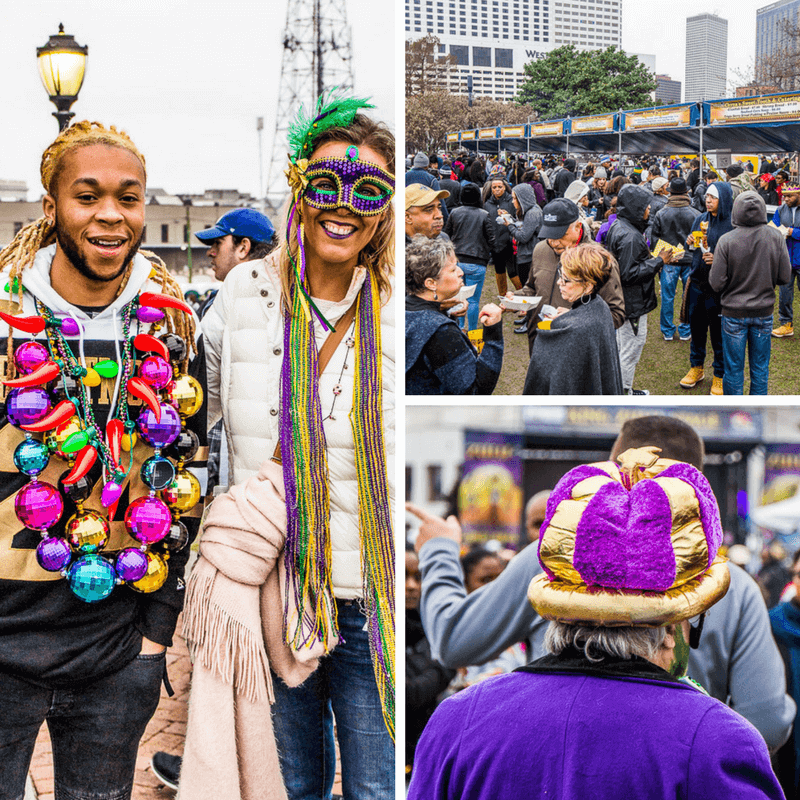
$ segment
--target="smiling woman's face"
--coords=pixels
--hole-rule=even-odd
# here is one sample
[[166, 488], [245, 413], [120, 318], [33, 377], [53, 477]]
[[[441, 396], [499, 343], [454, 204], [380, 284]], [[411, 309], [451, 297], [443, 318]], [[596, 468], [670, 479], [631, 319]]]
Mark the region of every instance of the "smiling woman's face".
[[[315, 263], [356, 266], [361, 252], [371, 241], [385, 212], [371, 216], [358, 215], [348, 208], [318, 209], [304, 202], [302, 206], [307, 262], [311, 265]], [[342, 142], [328, 142], [316, 149], [309, 158], [309, 162], [321, 159], [345, 159], [350, 145]], [[375, 164], [388, 172], [388, 165], [380, 154], [366, 145], [359, 145], [359, 160]], [[314, 185], [323, 190], [336, 190], [337, 186], [331, 178], [322, 176], [314, 179]], [[361, 184], [358, 192], [367, 193], [372, 190], [369, 185]], [[379, 193], [380, 188], [376, 186], [374, 192]]]

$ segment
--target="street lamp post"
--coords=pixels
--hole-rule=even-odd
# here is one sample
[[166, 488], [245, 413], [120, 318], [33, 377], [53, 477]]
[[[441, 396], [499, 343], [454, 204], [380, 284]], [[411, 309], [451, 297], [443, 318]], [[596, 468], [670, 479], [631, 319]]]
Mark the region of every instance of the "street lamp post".
[[70, 108], [76, 100], [83, 82], [89, 46], [82, 46], [77, 43], [72, 35], [65, 34], [63, 24], [59, 24], [59, 34], [52, 35], [46, 45], [37, 48], [37, 61], [42, 82], [57, 110], [53, 115], [58, 120], [60, 132], [65, 129], [74, 115]]

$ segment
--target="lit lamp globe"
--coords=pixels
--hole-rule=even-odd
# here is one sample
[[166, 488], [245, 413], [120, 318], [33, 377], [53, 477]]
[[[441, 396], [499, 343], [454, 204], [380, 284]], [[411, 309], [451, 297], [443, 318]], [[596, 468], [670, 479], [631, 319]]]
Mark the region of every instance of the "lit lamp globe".
[[74, 114], [69, 110], [76, 100], [84, 79], [88, 47], [77, 44], [73, 36], [65, 33], [63, 24], [59, 24], [59, 34], [50, 36], [48, 43], [42, 47], [37, 48], [37, 61], [42, 82], [51, 100], [58, 110], [52, 114], [58, 119], [60, 130], [65, 130]]

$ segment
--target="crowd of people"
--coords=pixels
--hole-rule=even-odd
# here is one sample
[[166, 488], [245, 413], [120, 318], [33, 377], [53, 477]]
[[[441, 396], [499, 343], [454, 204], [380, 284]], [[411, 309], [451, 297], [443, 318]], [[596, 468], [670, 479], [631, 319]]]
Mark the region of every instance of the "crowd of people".
[[[464, 798], [515, 797], [521, 784], [535, 796], [672, 798], [709, 796], [775, 798], [800, 796], [800, 738], [793, 733], [800, 696], [800, 553], [789, 559], [775, 544], [765, 554], [762, 570], [753, 573], [752, 556], [742, 544], [729, 547], [725, 561], [717, 499], [702, 475], [704, 444], [692, 428], [674, 417], [644, 416], [625, 422], [606, 462], [573, 468], [551, 489], [532, 495], [524, 509], [525, 538], [517, 552], [501, 551], [507, 563], [484, 570], [490, 579], [480, 587], [468, 579], [469, 565], [485, 558], [486, 550], [465, 548], [456, 505], [442, 518], [407, 503], [407, 509], [420, 523], [406, 558], [407, 680], [407, 774], [410, 778], [409, 797]], [[527, 667], [479, 671], [517, 645], [523, 646]], [[454, 694], [448, 687], [459, 684], [455, 672], [469, 667], [481, 678]]]
[[[141, 249], [146, 209], [146, 160], [127, 134], [96, 122], [78, 122], [63, 130], [42, 156], [43, 217], [24, 227], [0, 253], [6, 295], [1, 312], [5, 357], [1, 423], [3, 460], [0, 595], [0, 799], [21, 800], [39, 729], [46, 722], [52, 742], [55, 798], [130, 799], [140, 740], [159, 703], [162, 682], [168, 692], [167, 657], [180, 612], [194, 667], [184, 752], [154, 755], [155, 775], [190, 800], [331, 797], [339, 760], [344, 798], [394, 799], [394, 539], [393, 535], [394, 371], [394, 135], [368, 114], [369, 102], [333, 92], [297, 115], [289, 139], [289, 197], [278, 227], [254, 209], [235, 209], [196, 236], [205, 244], [221, 288], [196, 315], [162, 261]], [[188, 573], [190, 545], [197, 537], [199, 555]], [[218, 456], [206, 482], [208, 449]]]
[[[800, 272], [800, 221], [795, 218], [800, 199], [800, 183], [789, 156], [777, 162], [760, 155], [757, 176], [750, 159], [718, 170], [701, 168], [700, 159], [646, 157], [637, 161], [604, 157], [579, 166], [575, 158], [517, 156], [510, 159], [459, 152], [430, 155], [421, 152], [407, 158], [405, 216], [407, 245], [416, 237], [451, 241], [463, 278], [452, 304], [441, 309], [462, 328], [468, 360], [460, 347], [460, 368], [470, 373], [446, 385], [430, 380], [409, 389], [409, 394], [451, 394], [455, 385], [466, 387], [466, 393], [491, 394], [497, 382], [471, 380], [484, 338], [502, 349], [502, 335], [482, 328], [480, 303], [488, 265], [492, 263], [502, 312], [515, 314], [514, 333], [527, 334], [531, 358], [520, 394], [650, 394], [635, 378], [647, 337], [648, 318], [661, 302], [659, 325], [664, 342], [689, 342], [686, 374], [675, 381], [676, 388], [692, 389], [705, 381], [708, 341], [713, 353], [710, 395], [743, 394], [746, 354], [749, 365], [751, 394], [767, 394], [772, 339], [793, 336], [793, 286]], [[552, 361], [536, 359], [535, 341], [566, 340], [579, 334], [570, 352], [583, 366], [565, 381], [551, 374]], [[592, 281], [564, 282], [560, 267], [566, 251], [574, 248], [579, 258], [570, 264], [585, 273], [596, 251], [584, 245], [600, 244], [607, 268]], [[406, 357], [406, 369], [417, 375], [449, 361], [446, 351], [435, 355], [414, 345]], [[608, 307], [615, 331], [609, 338], [606, 313], [589, 313], [581, 306]], [[414, 326], [415, 300], [406, 312], [407, 329]], [[779, 291], [778, 326], [773, 326], [776, 287]], [[575, 298], [563, 288], [577, 285], [584, 290]], [[679, 282], [683, 286], [679, 309], [675, 302]]]

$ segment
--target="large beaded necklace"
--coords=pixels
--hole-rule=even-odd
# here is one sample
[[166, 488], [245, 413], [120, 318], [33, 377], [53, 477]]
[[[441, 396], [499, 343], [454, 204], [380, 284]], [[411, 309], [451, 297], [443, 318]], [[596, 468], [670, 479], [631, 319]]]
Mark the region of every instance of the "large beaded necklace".
[[[122, 346], [117, 343], [118, 362], [108, 359], [86, 368], [80, 323], [72, 317], [59, 318], [40, 301], [35, 302], [39, 316], [11, 316], [0, 312], [0, 317], [11, 327], [30, 333], [32, 338], [15, 348], [14, 363], [21, 377], [3, 382], [10, 390], [6, 400], [7, 421], [26, 433], [13, 455], [16, 468], [32, 479], [15, 496], [15, 512], [22, 525], [43, 534], [35, 555], [42, 569], [63, 574], [76, 596], [89, 604], [106, 598], [118, 584], [124, 583], [140, 593], [156, 592], [167, 581], [169, 556], [187, 545], [189, 534], [179, 517], [194, 507], [202, 494], [198, 479], [184, 467], [196, 454], [200, 441], [184, 423], [202, 407], [203, 391], [197, 380], [179, 370], [187, 354], [187, 343], [175, 333], [131, 335], [132, 319], [151, 324], [153, 333], [159, 330], [167, 307], [190, 313], [189, 306], [165, 294], [143, 293], [121, 308]], [[124, 515], [125, 529], [140, 546], [123, 548], [114, 558], [102, 552], [110, 537], [110, 522], [134, 463], [134, 451], [139, 437], [155, 452], [141, 464], [140, 477], [150, 492], [130, 503]], [[108, 420], [102, 430], [91, 405], [90, 388], [99, 385], [102, 377], [116, 379]], [[106, 512], [84, 507], [95, 487], [88, 475], [98, 461], [102, 466], [103, 489], [99, 500]], [[69, 461], [69, 469], [60, 476], [57, 487], [38, 478], [53, 456]], [[77, 511], [66, 522], [63, 538], [48, 532], [63, 517], [65, 496], [75, 504]], [[136, 421], [130, 415], [128, 394], [144, 402]], [[80, 336], [80, 357], [76, 356], [67, 339]], [[137, 369], [135, 350], [146, 354]], [[46, 344], [32, 337], [44, 331]]]

